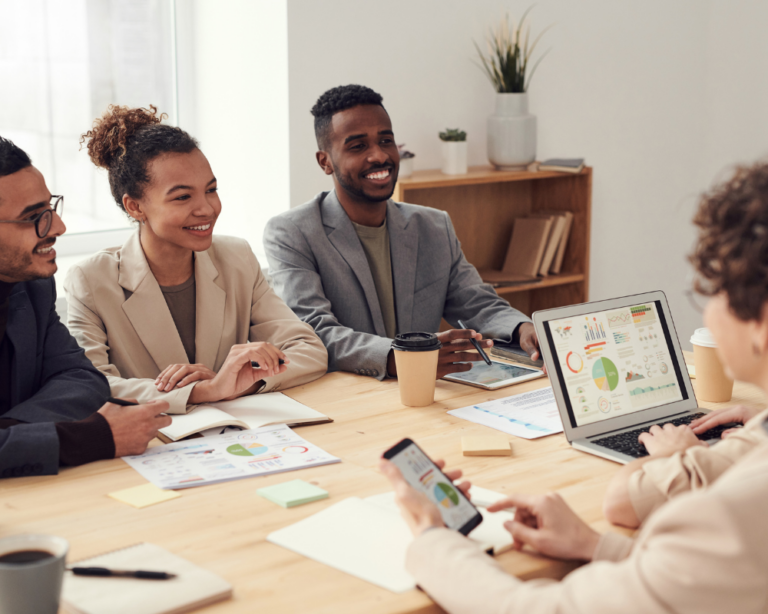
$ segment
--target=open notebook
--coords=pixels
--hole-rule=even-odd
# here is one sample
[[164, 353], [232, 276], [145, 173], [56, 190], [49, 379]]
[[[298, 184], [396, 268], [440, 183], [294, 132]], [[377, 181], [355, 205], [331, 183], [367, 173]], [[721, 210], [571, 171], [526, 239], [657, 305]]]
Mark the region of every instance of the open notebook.
[[160, 430], [160, 438], [166, 443], [179, 440], [197, 433], [208, 435], [220, 434], [222, 428], [230, 426], [246, 429], [254, 429], [269, 425], [282, 424], [295, 426], [333, 422], [329, 417], [279, 392], [245, 396], [231, 401], [221, 401], [214, 405], [206, 404], [200, 405], [185, 415], [172, 415], [172, 425]]
[[75, 566], [90, 567], [104, 567], [116, 570], [136, 570], [163, 571], [177, 574], [176, 578], [161, 581], [124, 578], [76, 576], [69, 572], [65, 574], [62, 596], [63, 612], [70, 614], [179, 614], [197, 609], [231, 597], [233, 587], [222, 578], [179, 557], [158, 546], [148, 543], [142, 543], [77, 562]]
[[[362, 499], [355, 497], [348, 498], [292, 525], [268, 534], [268, 541], [394, 592], [402, 592], [415, 588], [415, 581], [405, 569], [406, 552], [413, 538], [395, 503], [394, 493], [389, 492]], [[503, 528], [503, 523], [515, 517], [509, 512], [489, 513], [482, 507], [504, 498], [503, 494], [472, 486], [471, 495], [483, 516], [483, 522], [468, 536], [490, 554], [497, 554], [513, 547], [511, 535]]]

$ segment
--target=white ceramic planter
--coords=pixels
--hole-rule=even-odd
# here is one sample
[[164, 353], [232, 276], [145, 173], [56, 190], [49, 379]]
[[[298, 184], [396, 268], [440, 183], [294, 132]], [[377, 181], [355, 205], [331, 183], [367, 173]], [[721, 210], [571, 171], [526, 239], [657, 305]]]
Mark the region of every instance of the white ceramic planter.
[[494, 114], [487, 119], [487, 147], [489, 161], [500, 170], [522, 170], [536, 159], [537, 132], [536, 117], [528, 113], [528, 99], [526, 93], [496, 93], [496, 109]]
[[444, 174], [452, 175], [467, 174], [467, 141], [441, 141], [442, 147], [442, 167], [441, 169]]
[[414, 166], [414, 158], [401, 158], [399, 165], [398, 178], [405, 178], [409, 177], [413, 174]]

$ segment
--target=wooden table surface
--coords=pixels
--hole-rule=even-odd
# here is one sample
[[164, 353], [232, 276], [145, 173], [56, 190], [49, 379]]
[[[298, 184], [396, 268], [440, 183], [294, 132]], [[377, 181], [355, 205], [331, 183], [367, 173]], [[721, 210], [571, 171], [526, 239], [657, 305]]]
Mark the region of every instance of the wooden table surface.
[[[400, 404], [397, 381], [379, 382], [371, 378], [335, 372], [305, 386], [286, 391], [288, 395], [334, 418], [334, 423], [298, 428], [300, 435], [342, 459], [340, 464], [183, 490], [180, 498], [143, 509], [135, 509], [105, 496], [110, 492], [143, 484], [145, 480], [119, 458], [61, 470], [60, 475], [0, 480], [0, 537], [22, 533], [42, 533], [62, 536], [70, 542], [70, 562], [143, 541], [155, 543], [226, 578], [234, 587], [234, 599], [205, 608], [205, 613], [276, 612], [365, 613], [440, 612], [427, 596], [416, 590], [397, 595], [267, 542], [266, 535], [350, 496], [364, 497], [389, 490], [388, 483], [376, 469], [381, 452], [407, 435], [419, 443], [432, 458], [446, 458], [450, 467], [461, 467], [474, 484], [502, 492], [541, 493], [558, 490], [579, 515], [601, 532], [610, 528], [600, 509], [607, 483], [620, 465], [571, 449], [562, 434], [531, 441], [511, 437], [512, 457], [463, 457], [460, 448], [460, 436], [497, 433], [491, 429], [449, 416], [446, 411], [543, 387], [549, 380], [541, 379], [492, 392], [438, 380], [435, 404], [425, 408], [406, 408]], [[300, 477], [329, 491], [329, 499], [286, 510], [256, 495], [257, 488]], [[506, 552], [497, 558], [504, 568], [522, 578], [561, 577], [575, 566], [524, 552]], [[767, 402], [760, 390], [737, 382], [732, 402], [764, 407]]]

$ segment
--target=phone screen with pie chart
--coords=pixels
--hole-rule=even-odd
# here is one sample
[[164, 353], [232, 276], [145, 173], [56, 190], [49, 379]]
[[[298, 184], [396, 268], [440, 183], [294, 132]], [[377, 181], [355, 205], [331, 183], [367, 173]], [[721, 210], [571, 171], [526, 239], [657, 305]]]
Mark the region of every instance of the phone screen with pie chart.
[[466, 535], [482, 522], [482, 515], [469, 500], [413, 441], [406, 438], [385, 452], [383, 456], [394, 463], [400, 470], [407, 482], [413, 487], [427, 496], [437, 507], [447, 527]]

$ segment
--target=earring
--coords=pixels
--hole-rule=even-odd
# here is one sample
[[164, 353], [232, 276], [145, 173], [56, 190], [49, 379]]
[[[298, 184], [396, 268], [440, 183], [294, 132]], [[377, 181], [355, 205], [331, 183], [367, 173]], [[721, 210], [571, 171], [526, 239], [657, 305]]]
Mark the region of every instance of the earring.
[[146, 225], [146, 218], [143, 218], [141, 221], [142, 226], [143, 225]]

